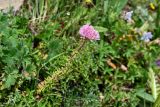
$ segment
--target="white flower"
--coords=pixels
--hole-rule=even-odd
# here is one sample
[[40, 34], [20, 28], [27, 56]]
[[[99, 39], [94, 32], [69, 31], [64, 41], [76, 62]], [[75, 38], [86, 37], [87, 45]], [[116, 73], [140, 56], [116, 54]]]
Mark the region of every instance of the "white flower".
[[151, 40], [153, 36], [151, 32], [144, 32], [142, 38], [141, 36], [141, 40], [145, 40], [143, 41], [148, 42], [150, 41], [150, 38]]
[[124, 19], [128, 21], [129, 22], [133, 21], [132, 20], [132, 17], [133, 11], [129, 11], [131, 12], [126, 12], [124, 16]]

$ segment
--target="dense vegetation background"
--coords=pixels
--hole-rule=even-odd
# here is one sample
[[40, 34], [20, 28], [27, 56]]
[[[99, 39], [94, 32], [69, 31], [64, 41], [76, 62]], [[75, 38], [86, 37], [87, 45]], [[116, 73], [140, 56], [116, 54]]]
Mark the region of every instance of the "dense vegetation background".
[[[0, 106], [10, 107], [35, 107], [116, 107], [160, 107], [160, 97], [159, 92], [160, 74], [159, 76], [160, 66], [160, 4], [159, 0], [77, 0], [26, 0], [20, 9], [8, 12], [4, 11], [0, 12]], [[96, 41], [86, 39], [82, 39], [79, 30], [84, 24], [90, 24], [100, 33], [100, 40]], [[145, 35], [151, 35], [149, 37]]]

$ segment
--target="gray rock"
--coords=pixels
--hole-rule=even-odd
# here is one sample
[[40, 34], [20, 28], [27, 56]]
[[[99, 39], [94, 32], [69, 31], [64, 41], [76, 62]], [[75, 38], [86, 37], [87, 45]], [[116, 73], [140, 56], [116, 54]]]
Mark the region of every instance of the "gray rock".
[[0, 10], [5, 11], [3, 12], [7, 12], [10, 8], [13, 8], [14, 13], [15, 12], [19, 10], [24, 1], [25, 0], [0, 0]]

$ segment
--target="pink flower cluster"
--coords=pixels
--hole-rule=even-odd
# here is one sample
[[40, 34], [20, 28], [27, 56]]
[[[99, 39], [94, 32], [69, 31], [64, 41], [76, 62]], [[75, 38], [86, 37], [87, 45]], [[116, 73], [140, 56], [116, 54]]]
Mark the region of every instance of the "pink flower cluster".
[[85, 25], [84, 25], [80, 28], [79, 33], [83, 38], [86, 38], [90, 40], [100, 40], [100, 36], [98, 31], [96, 31], [92, 25], [87, 24]]

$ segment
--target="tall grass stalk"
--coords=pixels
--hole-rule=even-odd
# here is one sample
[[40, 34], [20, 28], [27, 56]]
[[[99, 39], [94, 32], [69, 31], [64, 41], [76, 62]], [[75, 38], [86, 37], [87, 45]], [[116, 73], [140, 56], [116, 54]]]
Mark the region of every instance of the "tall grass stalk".
[[47, 0], [38, 0], [32, 1], [34, 0], [30, 0], [28, 1], [30, 6], [31, 6], [31, 10], [30, 11], [32, 16], [30, 17], [32, 17], [31, 20], [32, 23], [39, 23], [43, 21], [44, 21], [45, 17], [46, 19], [47, 12], [49, 8], [48, 3], [50, 2]]

